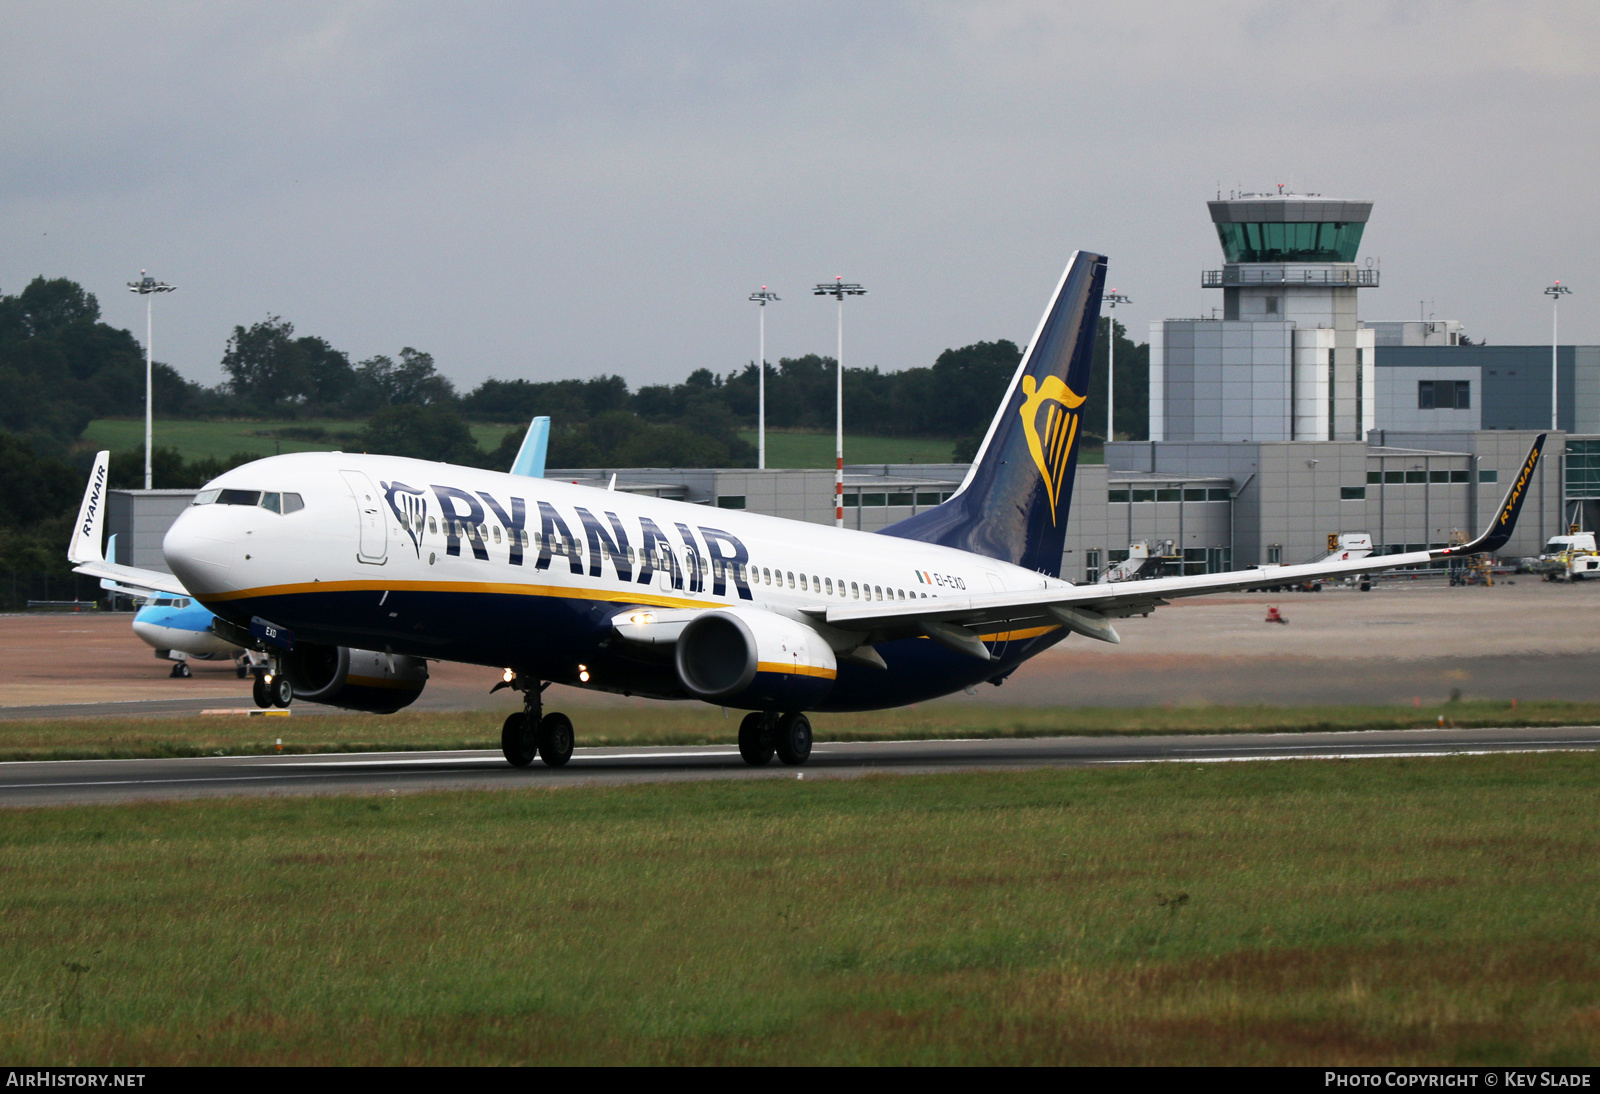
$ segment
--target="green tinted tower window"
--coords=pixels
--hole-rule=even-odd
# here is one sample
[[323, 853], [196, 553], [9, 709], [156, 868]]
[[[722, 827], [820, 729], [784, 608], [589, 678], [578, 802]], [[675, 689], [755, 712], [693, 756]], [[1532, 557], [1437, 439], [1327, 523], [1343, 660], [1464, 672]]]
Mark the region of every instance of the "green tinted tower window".
[[1355, 262], [1365, 224], [1358, 222], [1243, 222], [1215, 224], [1227, 263], [1296, 262]]

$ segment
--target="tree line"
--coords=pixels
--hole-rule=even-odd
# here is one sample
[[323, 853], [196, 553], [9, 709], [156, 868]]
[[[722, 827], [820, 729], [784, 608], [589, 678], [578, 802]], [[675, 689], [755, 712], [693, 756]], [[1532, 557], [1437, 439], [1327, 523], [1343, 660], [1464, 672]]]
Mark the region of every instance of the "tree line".
[[[438, 368], [432, 355], [413, 347], [356, 361], [323, 338], [298, 332], [292, 322], [272, 314], [257, 323], [234, 327], [220, 359], [225, 380], [211, 388], [186, 379], [164, 362], [153, 365], [154, 404], [161, 418], [303, 420], [309, 436], [317, 419], [357, 419], [365, 424], [352, 443], [367, 451], [496, 468], [509, 467], [533, 415], [553, 418], [548, 462], [551, 467], [690, 467], [755, 465], [755, 447], [739, 435], [756, 424], [759, 372], [753, 362], [722, 374], [700, 367], [679, 383], [631, 387], [620, 375], [555, 380], [489, 379], [463, 394]], [[0, 570], [65, 569], [61, 554], [90, 458], [78, 442], [91, 419], [138, 414], [144, 401], [144, 349], [130, 332], [103, 323], [97, 298], [71, 279], [38, 277], [16, 294], [0, 298], [0, 477]], [[1020, 359], [1022, 348], [1002, 339], [944, 350], [931, 365], [886, 372], [876, 368], [845, 369], [846, 428], [850, 433], [948, 438], [955, 461], [971, 458]], [[766, 418], [770, 429], [833, 431], [836, 361], [810, 353], [768, 364]], [[1146, 437], [1148, 347], [1130, 341], [1116, 324], [1117, 435]], [[255, 455], [190, 461], [171, 448], [156, 448], [152, 460], [155, 487], [195, 487]], [[1085, 441], [1093, 447], [1104, 432], [1108, 320], [1101, 319], [1093, 379], [1083, 411]], [[143, 450], [113, 454], [112, 486], [142, 486]], [[486, 452], [473, 438], [469, 422], [508, 424], [500, 446]]]

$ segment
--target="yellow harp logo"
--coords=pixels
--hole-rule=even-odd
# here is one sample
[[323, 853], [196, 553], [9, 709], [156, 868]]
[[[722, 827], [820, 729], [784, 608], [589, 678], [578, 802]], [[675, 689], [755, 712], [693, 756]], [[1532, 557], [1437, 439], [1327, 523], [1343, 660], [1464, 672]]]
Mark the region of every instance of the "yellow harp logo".
[[1030, 453], [1046, 484], [1051, 504], [1052, 524], [1056, 522], [1057, 505], [1066, 471], [1076, 438], [1080, 415], [1073, 412], [1085, 402], [1086, 396], [1075, 394], [1059, 377], [1049, 376], [1040, 385], [1031, 374], [1023, 377], [1022, 386], [1026, 398], [1020, 409]]

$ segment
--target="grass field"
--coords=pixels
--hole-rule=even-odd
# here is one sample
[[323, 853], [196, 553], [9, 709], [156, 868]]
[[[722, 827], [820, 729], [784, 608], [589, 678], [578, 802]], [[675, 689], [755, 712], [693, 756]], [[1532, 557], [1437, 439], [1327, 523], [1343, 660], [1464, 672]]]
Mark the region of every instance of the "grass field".
[[[279, 452], [353, 450], [364, 422], [339, 420], [273, 421], [203, 421], [158, 419], [154, 424], [155, 445], [175, 448], [188, 460], [210, 457], [221, 459], [242, 451], [265, 456]], [[846, 455], [851, 463], [949, 463], [954, 442], [944, 438], [898, 438], [846, 435]], [[833, 467], [834, 441], [832, 434], [768, 432], [768, 465], [776, 468]], [[82, 437], [86, 447], [116, 451], [143, 449], [143, 419], [96, 419], [88, 425]], [[507, 431], [520, 426], [469, 423], [477, 444], [486, 451], [497, 448]], [[324, 440], [279, 436], [281, 430], [319, 429], [328, 434]], [[754, 430], [739, 434], [753, 446], [757, 442]], [[1098, 459], [1098, 453], [1084, 453], [1084, 459]]]
[[1580, 754], [1139, 767], [1123, 769], [824, 780], [718, 781], [601, 789], [218, 801], [7, 812], [0, 838], [0, 1059], [39, 1065], [587, 1063], [1588, 1064], [1600, 1057], [1600, 959], [1593, 944], [1600, 905], [1600, 756]]
[[[155, 446], [176, 448], [187, 461], [210, 457], [222, 460], [238, 452], [249, 452], [268, 457], [279, 452], [357, 450], [356, 438], [366, 423], [358, 421], [218, 421], [156, 420], [152, 427]], [[97, 419], [89, 423], [82, 440], [89, 448], [122, 451], [143, 448], [143, 419]], [[498, 447], [506, 432], [515, 426], [469, 423], [477, 444], [488, 452]], [[318, 429], [326, 431], [326, 440], [312, 441], [275, 435], [282, 429]]]
[[[255, 420], [219, 421], [157, 420], [153, 424], [155, 445], [177, 449], [186, 460], [210, 458], [224, 459], [242, 451], [268, 457], [279, 452], [355, 450], [364, 422], [336, 420], [277, 421]], [[845, 436], [846, 461], [855, 464], [890, 463], [949, 463], [955, 442], [945, 438], [905, 438], [859, 435]], [[768, 466], [775, 468], [833, 468], [835, 459], [835, 442], [832, 433], [768, 432]], [[116, 451], [143, 450], [143, 419], [102, 419], [91, 420], [82, 437], [84, 447]], [[498, 447], [508, 430], [526, 428], [518, 425], [468, 423], [478, 446], [488, 452]], [[327, 436], [319, 441], [279, 435], [284, 430], [322, 429]], [[1103, 463], [1102, 450], [1081, 450], [1080, 461], [1091, 464]], [[757, 436], [753, 430], [739, 434], [754, 447]]]
[[[1436, 726], [1440, 717], [1451, 727], [1600, 724], [1600, 703], [1464, 701], [1417, 709], [1396, 706], [1104, 708], [978, 707], [944, 704], [860, 714], [811, 714], [817, 740], [983, 739], [1075, 735], [1401, 729]], [[338, 712], [285, 717], [233, 716], [42, 720], [0, 720], [0, 760], [121, 758], [276, 752], [279, 738], [285, 752], [498, 748], [502, 713], [476, 712], [405, 712], [382, 716]], [[693, 703], [661, 704], [643, 708], [593, 708], [572, 710], [579, 746], [735, 743], [741, 713]]]
[[[847, 434], [844, 440], [845, 461], [850, 464], [895, 463], [950, 463], [955, 442], [945, 438], [907, 438]], [[767, 438], [769, 468], [833, 468], [837, 457], [833, 433], [769, 432]], [[1080, 450], [1080, 462], [1097, 464], [1103, 462], [1103, 450]], [[757, 442], [756, 432], [741, 431], [740, 436], [754, 447]]]
[[[945, 438], [891, 437], [846, 434], [844, 441], [845, 462], [855, 464], [886, 463], [950, 463], [955, 441]], [[833, 433], [779, 432], [769, 430], [767, 436], [767, 466], [774, 468], [834, 468], [836, 444]], [[755, 430], [740, 431], [740, 437], [753, 447], [758, 443]]]

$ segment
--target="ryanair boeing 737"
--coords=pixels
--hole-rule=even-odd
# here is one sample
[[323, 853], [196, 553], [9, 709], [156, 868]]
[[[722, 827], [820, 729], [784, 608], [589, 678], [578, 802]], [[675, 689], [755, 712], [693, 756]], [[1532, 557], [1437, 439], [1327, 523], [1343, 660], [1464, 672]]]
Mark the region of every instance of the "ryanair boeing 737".
[[[201, 491], [164, 538], [164, 556], [182, 588], [215, 613], [218, 636], [272, 656], [275, 676], [303, 699], [366, 710], [398, 710], [422, 691], [429, 658], [496, 666], [526, 706], [505, 721], [501, 742], [509, 763], [561, 766], [573, 755], [573, 726], [564, 714], [543, 711], [541, 695], [550, 682], [660, 699], [692, 699], [750, 711], [740, 728], [740, 753], [750, 763], [804, 763], [812, 749], [808, 711], [858, 711], [915, 703], [1003, 677], [1072, 634], [1118, 643], [1113, 619], [1148, 612], [1173, 598], [1341, 576], [1499, 549], [1510, 535], [1545, 438], [1539, 437], [1489, 529], [1471, 544], [1428, 551], [1238, 572], [1077, 586], [1059, 576], [1106, 264], [1100, 255], [1080, 251], [1070, 259], [962, 486], [948, 501], [874, 534], [412, 459], [332, 453], [283, 454], [229, 470]], [[98, 557], [98, 526], [86, 493], [77, 557]], [[89, 562], [84, 572], [127, 580], [127, 568]]]

